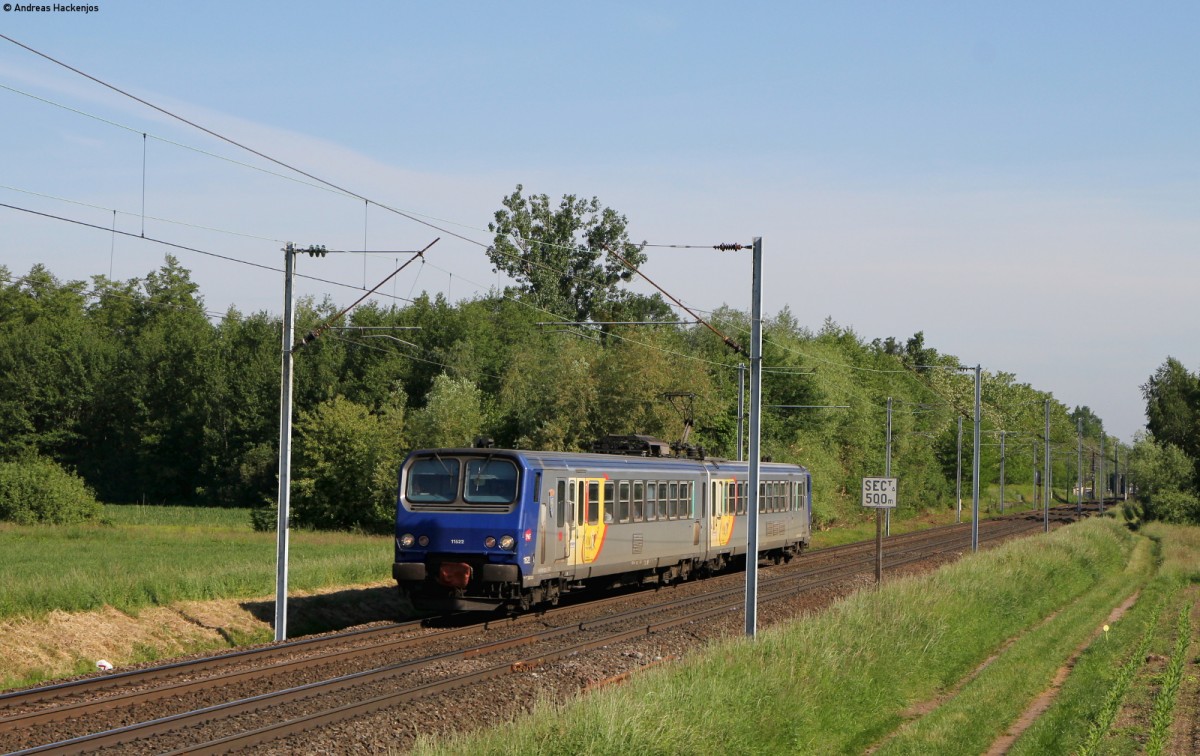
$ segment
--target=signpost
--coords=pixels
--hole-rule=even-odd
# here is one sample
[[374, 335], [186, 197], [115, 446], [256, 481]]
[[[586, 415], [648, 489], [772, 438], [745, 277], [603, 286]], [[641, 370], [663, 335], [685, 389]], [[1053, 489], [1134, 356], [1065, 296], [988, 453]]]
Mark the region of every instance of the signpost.
[[876, 512], [876, 523], [877, 527], [876, 542], [876, 585], [881, 584], [882, 578], [883, 556], [883, 511], [893, 509], [897, 506], [897, 479], [890, 477], [864, 477], [862, 481], [862, 505], [867, 508], [874, 508]]

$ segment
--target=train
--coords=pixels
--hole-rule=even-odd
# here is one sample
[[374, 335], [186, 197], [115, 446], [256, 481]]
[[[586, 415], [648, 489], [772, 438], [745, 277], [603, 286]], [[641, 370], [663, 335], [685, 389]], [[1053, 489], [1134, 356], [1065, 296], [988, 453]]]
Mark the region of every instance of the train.
[[[741, 566], [745, 563], [749, 466], [746, 461], [672, 455], [670, 446], [648, 436], [628, 436], [599, 442], [592, 452], [557, 452], [491, 448], [485, 444], [469, 447], [413, 450], [400, 467], [397, 503], [393, 578], [416, 610], [432, 611], [519, 611], [557, 603], [563, 594], [583, 588], [665, 584]], [[760, 463], [758, 558], [788, 562], [809, 545], [811, 533], [811, 475], [804, 466], [774, 462]]]

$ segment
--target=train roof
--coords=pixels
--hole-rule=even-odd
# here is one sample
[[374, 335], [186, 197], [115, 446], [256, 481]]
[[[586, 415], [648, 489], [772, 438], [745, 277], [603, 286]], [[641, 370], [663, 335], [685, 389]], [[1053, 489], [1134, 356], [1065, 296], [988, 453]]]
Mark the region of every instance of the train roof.
[[[411, 451], [409, 457], [434, 454], [482, 456], [494, 455], [517, 458], [532, 466], [544, 468], [566, 468], [580, 470], [629, 470], [662, 471], [679, 470], [739, 472], [748, 472], [749, 462], [717, 458], [700, 459], [677, 457], [657, 457], [632, 455], [523, 450], [494, 448], [461, 447], [455, 448], [421, 449]], [[808, 472], [803, 466], [791, 463], [775, 462], [762, 462], [759, 470], [780, 473]]]

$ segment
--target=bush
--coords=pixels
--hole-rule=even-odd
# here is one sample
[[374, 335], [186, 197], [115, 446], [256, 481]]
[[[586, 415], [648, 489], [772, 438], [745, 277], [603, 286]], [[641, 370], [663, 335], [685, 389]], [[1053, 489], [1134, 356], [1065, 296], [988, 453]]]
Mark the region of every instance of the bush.
[[1185, 491], [1168, 489], [1158, 491], [1149, 497], [1145, 505], [1145, 511], [1147, 519], [1153, 519], [1176, 524], [1200, 524], [1200, 499], [1195, 494]]
[[[395, 403], [375, 415], [366, 407], [340, 396], [321, 404], [312, 412], [302, 413], [297, 426], [291, 497], [291, 523], [296, 526], [320, 529], [364, 530], [368, 532], [389, 532], [395, 517], [397, 473], [404, 455], [402, 402]], [[265, 521], [265, 513], [258, 518]]]
[[0, 519], [23, 524], [44, 523], [63, 524], [95, 519], [102, 513], [102, 506], [96, 499], [93, 491], [75, 474], [44, 458], [34, 457], [17, 461], [0, 463]]

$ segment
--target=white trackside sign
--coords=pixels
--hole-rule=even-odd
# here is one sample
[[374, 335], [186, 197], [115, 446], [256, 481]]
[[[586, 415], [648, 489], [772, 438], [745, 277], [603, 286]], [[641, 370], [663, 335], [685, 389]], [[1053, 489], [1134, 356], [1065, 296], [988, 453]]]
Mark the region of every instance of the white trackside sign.
[[897, 478], [865, 477], [862, 480], [862, 506], [870, 508], [895, 508], [897, 504]]

